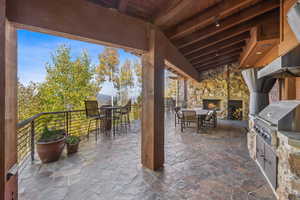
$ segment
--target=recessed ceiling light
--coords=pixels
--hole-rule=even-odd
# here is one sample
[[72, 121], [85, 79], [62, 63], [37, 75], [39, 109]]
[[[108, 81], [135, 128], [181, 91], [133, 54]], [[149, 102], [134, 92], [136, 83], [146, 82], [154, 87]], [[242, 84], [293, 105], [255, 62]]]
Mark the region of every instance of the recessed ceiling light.
[[256, 52], [257, 55], [261, 55], [263, 53], [261, 52]]
[[219, 21], [218, 16], [215, 16], [214, 21], [215, 21], [215, 25], [216, 27], [220, 27], [220, 25]]

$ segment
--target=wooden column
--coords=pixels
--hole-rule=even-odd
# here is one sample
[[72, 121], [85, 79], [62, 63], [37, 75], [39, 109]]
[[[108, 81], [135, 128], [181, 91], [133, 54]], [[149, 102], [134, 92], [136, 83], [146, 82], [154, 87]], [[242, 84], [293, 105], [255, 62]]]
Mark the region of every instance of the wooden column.
[[184, 88], [183, 86], [184, 90], [184, 106], [182, 107], [187, 108], [188, 104], [188, 92], [187, 79], [185, 79], [183, 80]]
[[149, 52], [142, 56], [142, 65], [143, 85], [142, 122], [142, 144], [141, 149], [142, 161], [142, 165], [147, 168], [154, 170], [157, 170], [163, 167], [164, 159], [164, 65], [165, 67], [164, 58], [164, 43], [161, 39], [161, 35], [155, 30], [151, 29], [149, 33]]
[[17, 109], [17, 94], [16, 90], [17, 82], [17, 38], [15, 28], [6, 20], [6, 0], [0, 0], [0, 73], [0, 142], [0, 200], [4, 199], [6, 200], [17, 199], [17, 176], [14, 176], [7, 181], [7, 172], [17, 161], [16, 137]]
[[283, 95], [282, 99], [285, 100], [292, 100], [296, 99], [296, 81], [295, 77], [288, 77], [290, 78], [285, 78], [284, 81], [283, 86], [282, 90], [283, 89], [282, 95]]
[[179, 99], [180, 100], [179, 96], [180, 94], [179, 90], [180, 92], [180, 79], [177, 79], [176, 82], [176, 106], [179, 106], [179, 101], [180, 103]]

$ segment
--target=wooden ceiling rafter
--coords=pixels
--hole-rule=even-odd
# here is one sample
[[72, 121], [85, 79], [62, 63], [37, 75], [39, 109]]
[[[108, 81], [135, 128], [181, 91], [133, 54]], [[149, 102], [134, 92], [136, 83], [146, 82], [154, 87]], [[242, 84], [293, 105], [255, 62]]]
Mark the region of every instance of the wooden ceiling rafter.
[[254, 1], [252, 0], [228, 0], [226, 1], [222, 1], [219, 3], [191, 17], [172, 27], [168, 28], [165, 32], [167, 36], [171, 39], [177, 39], [186, 35], [193, 32], [201, 27], [203, 27], [213, 22], [217, 12], [219, 17], [221, 17], [230, 13], [232, 13], [236, 10]]
[[234, 26], [247, 21], [265, 13], [279, 7], [279, 3], [278, 0], [270, 0], [268, 1], [263, 1], [245, 9], [244, 9], [237, 13], [230, 16], [219, 21], [220, 26], [218, 27], [217, 28], [215, 24], [212, 24], [190, 34], [181, 39], [185, 43], [181, 47], [187, 46], [192, 44], [196, 42], [207, 38], [211, 36], [221, 32], [227, 29], [234, 27]]
[[[278, 13], [274, 12], [270, 12], [272, 13], [267, 13], [263, 15], [254, 18], [241, 24], [239, 24], [229, 29], [219, 33], [204, 40], [201, 40], [188, 46], [186, 46], [180, 49], [180, 51], [184, 54], [187, 52], [191, 52], [199, 50], [215, 44], [224, 40], [226, 40], [233, 37], [245, 32], [250, 31], [252, 28], [257, 26], [263, 22], [263, 21], [268, 20], [275, 17], [274, 16]], [[181, 44], [177, 43], [174, 44], [180, 48]]]
[[192, 62], [191, 61], [192, 65], [196, 65], [201, 64], [212, 61], [216, 59], [220, 59], [218, 58], [223, 57], [225, 58], [226, 56], [230, 56], [238, 54], [240, 55], [242, 53], [243, 49], [244, 48], [239, 48], [237, 49], [232, 49], [228, 51], [223, 51], [220, 53], [215, 53], [211, 56], [205, 58], [207, 59], [201, 59], [203, 60], [198, 59], [197, 61]]
[[122, 13], [125, 13], [129, 2], [129, 0], [119, 0], [118, 6], [118, 10]]
[[227, 50], [232, 47], [236, 47], [238, 46], [243, 47], [247, 44], [246, 43], [245, 41], [236, 41], [238, 42], [234, 43], [221, 47], [217, 49], [214, 49], [210, 47], [207, 51], [208, 52], [202, 52], [202, 54], [200, 54], [196, 57], [195, 57], [189, 61], [203, 57], [205, 57], [214, 53], [220, 52], [226, 50]]
[[206, 53], [214, 51], [216, 51], [219, 49], [227, 47], [232, 45], [235, 44], [239, 43], [246, 40], [250, 38], [250, 33], [248, 32], [244, 32], [246, 33], [243, 33], [238, 36], [233, 37], [229, 39], [218, 43], [214, 45], [189, 54], [184, 54], [188, 60], [191, 60], [201, 56]]
[[212, 66], [208, 66], [198, 70], [199, 73], [200, 71], [200, 73], [205, 71], [218, 68], [223, 67], [227, 65], [233, 64], [234, 63], [238, 63], [238, 60], [233, 60], [226, 62], [222, 63]]
[[197, 68], [197, 69], [199, 72], [209, 70], [207, 69], [211, 69], [223, 66], [237, 62], [238, 62], [239, 58], [238, 57], [234, 57], [236, 58], [232, 58], [227, 60], [217, 62], [203, 66]]
[[192, 62], [196, 62], [200, 60], [207, 59], [209, 57], [215, 56], [217, 52], [218, 53], [221, 54], [223, 52], [227, 52], [233, 50], [242, 49], [244, 48], [246, 44], [245, 42], [240, 42], [242, 43], [235, 44], [231, 46], [227, 47], [226, 48], [214, 51], [208, 54], [206, 54], [202, 56], [192, 60], [191, 62], [194, 63]]
[[194, 65], [195, 68], [198, 69], [202, 67], [216, 64], [225, 62], [229, 60], [236, 59], [238, 60], [240, 57], [240, 52], [235, 54], [234, 54], [230, 56], [223, 57], [219, 57], [218, 59], [213, 60], [209, 62], [198, 65]]
[[153, 21], [153, 23], [159, 26], [165, 23], [169, 20], [171, 19], [178, 14], [181, 10], [186, 8], [193, 0], [181, 0], [174, 3], [172, 2], [174, 1], [170, 0], [162, 7], [164, 8], [160, 10], [160, 11], [156, 16]]

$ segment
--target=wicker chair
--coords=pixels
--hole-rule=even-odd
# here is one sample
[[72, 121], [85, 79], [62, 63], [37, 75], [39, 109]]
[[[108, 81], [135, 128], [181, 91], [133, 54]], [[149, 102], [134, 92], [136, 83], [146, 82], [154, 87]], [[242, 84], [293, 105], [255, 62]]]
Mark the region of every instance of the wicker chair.
[[202, 123], [202, 127], [209, 128], [215, 128], [217, 125], [217, 115], [216, 110], [211, 110], [213, 111], [209, 111], [205, 118], [203, 119], [201, 125]]
[[130, 127], [130, 115], [132, 103], [131, 105], [131, 99], [130, 99], [125, 106], [123, 106], [120, 110], [116, 112], [119, 116], [121, 124], [122, 125], [128, 126], [127, 125]]
[[88, 100], [90, 101], [85, 101], [85, 104], [86, 116], [89, 120], [89, 123], [87, 137], [89, 137], [90, 131], [90, 126], [92, 121], [95, 121], [96, 129], [95, 138], [97, 141], [97, 136], [100, 130], [105, 130], [105, 123], [106, 117], [105, 110], [104, 112], [101, 108], [99, 112], [98, 103], [97, 101], [92, 101]]
[[182, 116], [180, 112], [181, 108], [182, 107], [175, 107], [174, 110], [175, 114], [174, 119], [175, 117], [175, 128], [176, 126], [176, 125], [181, 123]]
[[181, 127], [181, 131], [182, 133], [184, 129], [187, 128], [192, 127], [190, 126], [193, 122], [193, 124], [196, 124], [197, 130], [198, 132], [199, 128], [199, 125], [197, 116], [196, 111], [192, 111], [184, 110], [182, 112]]

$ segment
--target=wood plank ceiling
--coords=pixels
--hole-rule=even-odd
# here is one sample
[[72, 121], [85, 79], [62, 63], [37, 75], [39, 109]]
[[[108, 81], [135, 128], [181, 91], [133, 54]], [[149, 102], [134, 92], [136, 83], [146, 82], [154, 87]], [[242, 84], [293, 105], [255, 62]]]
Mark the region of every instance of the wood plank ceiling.
[[185, 0], [88, 0], [105, 7], [117, 9], [119, 12], [148, 21], [160, 27], [168, 38], [191, 63], [199, 72], [237, 62], [238, 62], [247, 42], [250, 37], [250, 30], [273, 18], [279, 17], [279, 0]]

